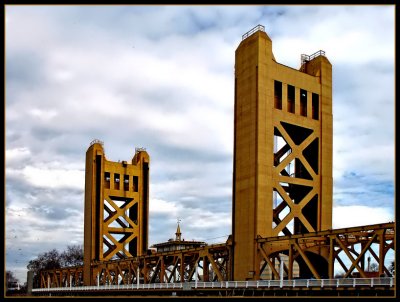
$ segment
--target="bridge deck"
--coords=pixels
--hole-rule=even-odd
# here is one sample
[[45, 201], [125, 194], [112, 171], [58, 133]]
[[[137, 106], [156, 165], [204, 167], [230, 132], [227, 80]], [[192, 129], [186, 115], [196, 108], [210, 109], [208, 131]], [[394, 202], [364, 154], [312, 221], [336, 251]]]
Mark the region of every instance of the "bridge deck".
[[174, 294], [183, 295], [196, 295], [200, 293], [203, 295], [227, 295], [231, 296], [237, 294], [242, 295], [247, 289], [247, 293], [258, 295], [267, 291], [269, 296], [273, 291], [282, 291], [286, 292], [293, 291], [303, 291], [309, 289], [322, 291], [327, 290], [331, 293], [325, 291], [324, 295], [336, 296], [341, 294], [350, 290], [357, 291], [357, 295], [370, 295], [372, 289], [375, 294], [380, 293], [384, 295], [394, 295], [395, 282], [395, 278], [391, 277], [375, 278], [308, 279], [276, 280], [240, 281], [206, 282], [161, 283], [143, 284], [111, 285], [107, 285], [71, 287], [47, 288], [33, 289], [32, 293], [35, 295], [59, 295], [75, 293], [94, 295], [109, 293], [125, 295], [127, 294], [154, 295], [170, 295]]

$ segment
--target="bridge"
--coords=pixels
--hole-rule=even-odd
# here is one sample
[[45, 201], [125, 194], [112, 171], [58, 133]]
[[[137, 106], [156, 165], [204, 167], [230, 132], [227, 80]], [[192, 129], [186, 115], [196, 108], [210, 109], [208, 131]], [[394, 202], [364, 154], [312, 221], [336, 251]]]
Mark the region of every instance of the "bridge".
[[[178, 291], [182, 294], [229, 295], [241, 294], [240, 289], [253, 295], [279, 295], [278, 291], [288, 292], [293, 291], [336, 289], [335, 295], [371, 295], [371, 290], [377, 295], [393, 295], [395, 280], [384, 261], [388, 251], [394, 250], [394, 222], [374, 225], [324, 231], [300, 235], [282, 236], [257, 239], [261, 257], [260, 262], [263, 271], [270, 268], [272, 272], [271, 280], [243, 281], [229, 281], [232, 250], [230, 239], [224, 244], [216, 244], [203, 247], [165, 252], [127, 259], [93, 263], [92, 270], [97, 282], [92, 286], [83, 286], [83, 266], [41, 271], [40, 276], [40, 287], [32, 290], [32, 294], [102, 294], [106, 293], [113, 294], [120, 290], [122, 294], [152, 294], [167, 295]], [[316, 247], [330, 250], [328, 266], [328, 278], [321, 277], [321, 267], [316, 267], [309, 255], [309, 251]], [[284, 253], [289, 254], [289, 263], [304, 261], [312, 275], [310, 279], [293, 278], [293, 266], [287, 265], [281, 258]], [[379, 264], [379, 271], [375, 273], [376, 277], [368, 278], [370, 274], [365, 259], [369, 252]], [[277, 243], [289, 247], [287, 251], [281, 250], [279, 254], [268, 248], [268, 243]], [[344, 272], [343, 278], [334, 278], [335, 265], [340, 265]], [[279, 263], [280, 271], [271, 263], [275, 262]], [[308, 291], [302, 295], [311, 295]]]
[[[395, 275], [388, 266], [387, 258], [395, 249], [395, 222], [338, 229], [332, 229], [332, 66], [322, 50], [310, 56], [302, 56], [302, 65], [299, 71], [277, 63], [272, 52], [272, 42], [261, 25], [244, 34], [235, 54], [235, 101], [232, 218], [232, 233], [224, 243], [210, 245], [200, 242], [189, 242], [182, 240], [179, 224], [174, 241], [155, 245], [158, 251], [148, 249], [149, 176], [150, 158], [144, 148], [136, 149], [132, 161], [112, 162], [106, 159], [103, 142], [94, 140], [86, 153], [84, 246], [84, 266], [45, 270], [34, 276], [32, 295], [182, 295], [191, 296], [202, 295], [235, 296], [240, 295], [263, 296], [268, 295], [395, 296]], [[369, 262], [371, 258], [377, 263], [377, 271], [371, 272]], [[339, 270], [343, 272], [339, 279], [334, 273]]]

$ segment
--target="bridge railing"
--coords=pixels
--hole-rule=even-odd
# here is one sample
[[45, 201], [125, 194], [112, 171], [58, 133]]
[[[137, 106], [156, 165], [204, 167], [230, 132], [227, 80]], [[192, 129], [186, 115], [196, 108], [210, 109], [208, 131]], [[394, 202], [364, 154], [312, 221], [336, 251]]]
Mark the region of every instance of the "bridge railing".
[[159, 283], [115, 285], [93, 286], [68, 287], [46, 288], [33, 289], [32, 292], [39, 293], [41, 292], [74, 291], [127, 290], [149, 290], [172, 289], [190, 290], [191, 289], [216, 289], [221, 288], [225, 289], [246, 288], [254, 289], [259, 288], [296, 288], [305, 287], [309, 288], [316, 287], [324, 288], [341, 287], [354, 288], [358, 287], [371, 288], [379, 286], [390, 287], [394, 287], [394, 277], [385, 277], [383, 278], [352, 278], [330, 279], [304, 279], [282, 280], [269, 280], [247, 281], [235, 281], [207, 282], [199, 281], [180, 283]]

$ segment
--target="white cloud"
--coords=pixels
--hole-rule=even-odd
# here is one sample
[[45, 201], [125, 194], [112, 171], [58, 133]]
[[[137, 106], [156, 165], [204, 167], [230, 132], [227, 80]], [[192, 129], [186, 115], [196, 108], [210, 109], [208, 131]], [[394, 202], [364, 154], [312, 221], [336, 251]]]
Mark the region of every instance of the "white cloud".
[[173, 202], [169, 202], [164, 200], [154, 198], [150, 200], [150, 204], [149, 209], [151, 214], [158, 214], [162, 213], [163, 214], [167, 214], [175, 219], [176, 216], [177, 218], [178, 209], [177, 205]]
[[270, 25], [271, 29], [280, 33], [277, 37], [272, 36], [275, 55], [278, 61], [282, 59], [283, 63], [298, 68], [300, 63], [300, 57], [299, 52], [309, 55], [321, 49], [325, 51], [329, 59], [333, 65], [340, 64], [360, 64], [377, 61], [381, 62], [394, 57], [394, 28], [393, 24], [394, 16], [393, 6], [349, 6], [345, 8], [340, 6], [321, 6], [308, 7], [301, 7], [287, 11], [286, 16], [272, 21]]
[[57, 116], [57, 112], [54, 110], [43, 110], [41, 109], [35, 108], [29, 111], [29, 113], [34, 117], [36, 117], [40, 119], [48, 121], [48, 120], [52, 120]]
[[85, 178], [84, 177], [85, 172], [80, 170], [57, 169], [45, 167], [26, 166], [21, 170], [12, 169], [12, 168], [6, 170], [8, 176], [16, 177], [21, 180], [25, 180], [33, 186], [45, 188], [72, 188], [79, 189], [83, 190]]
[[357, 226], [369, 225], [389, 222], [394, 221], [393, 213], [390, 208], [385, 208], [373, 207], [361, 205], [355, 205], [351, 206], [333, 206], [333, 228], [336, 229]]
[[6, 152], [6, 160], [8, 164], [9, 164], [15, 161], [21, 161], [27, 159], [31, 154], [30, 150], [28, 148], [24, 147], [18, 147], [20, 148], [7, 149]]

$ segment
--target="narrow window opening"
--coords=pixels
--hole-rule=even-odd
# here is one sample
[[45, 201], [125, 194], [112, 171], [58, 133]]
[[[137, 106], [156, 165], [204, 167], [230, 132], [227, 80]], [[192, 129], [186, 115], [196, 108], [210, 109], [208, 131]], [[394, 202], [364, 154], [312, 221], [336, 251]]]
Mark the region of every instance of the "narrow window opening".
[[300, 115], [305, 116], [307, 116], [307, 91], [302, 89], [300, 91]]
[[119, 190], [120, 188], [120, 174], [116, 174], [118, 173], [114, 174], [114, 189]]
[[277, 109], [282, 109], [282, 82], [276, 81], [274, 81], [274, 107]]
[[124, 175], [124, 189], [125, 191], [129, 191], [129, 175]]
[[133, 192], [138, 192], [138, 176], [133, 176]]
[[288, 91], [287, 96], [288, 94], [287, 104], [288, 112], [294, 113], [295, 111], [295, 88], [294, 86], [288, 85]]
[[104, 187], [107, 189], [111, 188], [110, 187], [110, 174], [109, 172], [105, 172], [104, 175]]
[[319, 120], [319, 95], [314, 93], [312, 95], [312, 118], [316, 120]]

